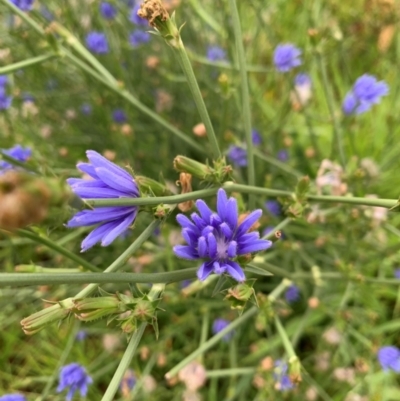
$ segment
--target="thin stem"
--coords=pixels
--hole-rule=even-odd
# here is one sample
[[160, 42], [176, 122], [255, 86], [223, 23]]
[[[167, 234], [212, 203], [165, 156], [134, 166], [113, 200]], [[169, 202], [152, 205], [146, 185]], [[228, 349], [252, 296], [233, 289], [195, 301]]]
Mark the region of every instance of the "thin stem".
[[[251, 118], [250, 101], [248, 81], [246, 65], [246, 59], [244, 50], [242, 32], [240, 20], [236, 2], [236, 0], [230, 0], [230, 7], [232, 15], [232, 20], [239, 66], [240, 72], [240, 78], [242, 97], [243, 120], [244, 124], [246, 142], [247, 158], [247, 165], [248, 181], [249, 185], [255, 185], [255, 176], [254, 157], [252, 137], [252, 129]], [[255, 200], [254, 196], [249, 196], [249, 208], [253, 210]]]
[[332, 154], [334, 154], [335, 144], [338, 149], [339, 153], [340, 161], [343, 168], [345, 168], [346, 164], [345, 156], [343, 146], [341, 135], [341, 131], [339, 123], [335, 113], [335, 109], [333, 95], [330, 88], [327, 73], [325, 64], [321, 54], [318, 50], [316, 53], [317, 62], [321, 73], [323, 86], [330, 114], [333, 124], [334, 139], [332, 149]]
[[0, 67], [0, 75], [3, 74], [7, 74], [14, 71], [29, 67], [36, 64], [40, 64], [46, 61], [56, 57], [59, 57], [59, 54], [51, 53], [53, 54], [48, 54], [32, 58], [19, 62], [2, 67]]
[[15, 273], [0, 273], [0, 287], [8, 286], [12, 286], [16, 287], [29, 285], [33, 286], [40, 285], [69, 284], [84, 284], [88, 283], [103, 284], [109, 284], [113, 283], [117, 284], [136, 283], [169, 283], [182, 281], [188, 279], [192, 279], [196, 278], [197, 267], [184, 269], [171, 272], [155, 273], [65, 273], [31, 273], [27, 274]]
[[257, 149], [254, 149], [254, 155], [264, 161], [295, 177], [299, 178], [303, 177], [303, 174], [294, 169], [290, 166], [273, 157], [267, 155], [263, 153]]
[[[212, 196], [217, 192], [218, 188], [212, 188], [208, 189], [196, 191], [185, 194], [161, 197], [135, 198], [105, 199], [86, 199], [85, 203], [90, 206], [102, 207], [111, 206], [139, 206], [165, 204], [174, 204], [206, 197]], [[305, 198], [309, 201], [360, 205], [373, 206], [392, 208], [396, 205], [398, 201], [394, 199], [379, 199], [343, 196], [309, 195]], [[231, 182], [225, 182], [222, 187], [228, 192], [236, 192], [260, 195], [276, 197], [292, 197], [294, 193], [286, 191], [239, 184], [235, 184]]]
[[145, 330], [147, 326], [147, 322], [142, 322], [138, 329], [132, 336], [122, 358], [114, 375], [106, 391], [101, 400], [104, 401], [112, 401], [120, 385], [122, 379], [131, 362], [139, 344]]
[[293, 361], [294, 359], [298, 359], [291, 342], [278, 316], [275, 314], [274, 316], [275, 326], [279, 335], [281, 338], [283, 345], [288, 356], [289, 360]]
[[218, 333], [205, 342], [198, 348], [174, 367], [170, 371], [166, 373], [165, 378], [168, 380], [174, 377], [181, 369], [201, 355], [216, 344], [227, 334], [241, 325], [249, 319], [257, 314], [259, 310], [257, 307], [253, 306], [239, 317], [239, 318], [232, 322], [226, 327]]
[[214, 155], [215, 161], [221, 157], [221, 153], [215, 132], [205, 104], [188, 56], [183, 43], [179, 34], [179, 36], [176, 47], [174, 47], [179, 57], [180, 63], [187, 80], [190, 89], [194, 99], [197, 108], [201, 118], [205, 126], [212, 151]]
[[[147, 325], [147, 322], [143, 322], [139, 327], [137, 331], [133, 334], [130, 340], [127, 348], [113, 377], [101, 401], [112, 401], [118, 389], [122, 379], [125, 372], [128, 368], [131, 362], [139, 344], [142, 337], [145, 329]], [[154, 284], [151, 290], [148, 295], [149, 299], [153, 300], [157, 299], [164, 289], [166, 285], [160, 284]]]
[[227, 369], [221, 369], [209, 370], [205, 373], [207, 378], [212, 378], [227, 377], [239, 375], [253, 375], [256, 373], [257, 369], [253, 367], [239, 367], [235, 368]]
[[61, 246], [49, 239], [35, 234], [35, 233], [28, 230], [21, 229], [17, 230], [18, 235], [32, 240], [37, 243], [45, 245], [49, 248], [62, 255], [75, 262], [80, 266], [90, 271], [97, 272], [101, 271], [101, 269], [82, 258], [65, 248]]

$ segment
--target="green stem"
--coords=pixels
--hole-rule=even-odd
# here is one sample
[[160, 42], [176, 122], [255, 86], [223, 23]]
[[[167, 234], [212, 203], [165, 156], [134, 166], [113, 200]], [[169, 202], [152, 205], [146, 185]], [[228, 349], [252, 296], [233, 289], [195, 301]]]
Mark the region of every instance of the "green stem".
[[101, 400], [102, 401], [112, 401], [120, 385], [122, 379], [131, 362], [139, 344], [144, 332], [144, 331], [147, 326], [147, 322], [142, 322], [138, 329], [132, 336], [122, 358], [114, 375], [106, 391]]
[[178, 54], [181, 66], [186, 77], [187, 81], [195, 102], [197, 108], [201, 118], [205, 126], [212, 151], [214, 155], [215, 161], [221, 157], [221, 153], [215, 132], [205, 104], [192, 67], [183, 43], [180, 36], [177, 39], [177, 44], [174, 48]]
[[202, 344], [193, 352], [185, 358], [174, 367], [168, 372], [166, 373], [165, 378], [168, 380], [174, 377], [181, 369], [201, 355], [220, 341], [224, 336], [243, 324], [249, 319], [257, 314], [259, 310], [257, 307], [253, 306], [239, 317], [239, 318], [232, 322], [226, 327], [207, 341]]
[[40, 64], [46, 61], [59, 56], [58, 54], [53, 53], [31, 58], [26, 60], [9, 65], [2, 67], [0, 67], [0, 75], [5, 74], [28, 67], [29, 67], [36, 64]]
[[49, 248], [62, 255], [75, 262], [80, 266], [90, 271], [97, 272], [101, 271], [101, 269], [94, 265], [88, 262], [74, 253], [47, 238], [38, 235], [28, 230], [20, 229], [16, 231], [18, 235], [32, 240], [35, 242], [45, 245]]
[[117, 284], [136, 283], [169, 283], [182, 281], [188, 279], [192, 279], [196, 278], [197, 267], [184, 269], [171, 272], [155, 273], [65, 273], [0, 273], [0, 287], [8, 286], [12, 286], [16, 287], [29, 285], [33, 286], [40, 285], [71, 284], [85, 284], [89, 283], [102, 284], [109, 284], [113, 283]]
[[[239, 14], [237, 7], [236, 0], [230, 0], [230, 6], [237, 53], [240, 72], [240, 78], [242, 97], [243, 120], [244, 124], [246, 142], [247, 158], [247, 165], [248, 181], [249, 185], [255, 185], [255, 175], [254, 156], [252, 138], [252, 128], [248, 79], [246, 65], [246, 59], [244, 50], [242, 32]], [[251, 195], [249, 198], [249, 208], [253, 210], [254, 206], [255, 198]]]
[[253, 367], [235, 367], [237, 368], [226, 369], [222, 369], [208, 370], [206, 373], [207, 378], [212, 378], [227, 377], [239, 375], [253, 375], [256, 373], [257, 369]]
[[336, 154], [334, 151], [335, 147], [334, 145], [336, 142], [336, 147], [338, 148], [340, 160], [343, 168], [345, 168], [346, 164], [345, 156], [343, 146], [340, 127], [338, 120], [335, 113], [335, 109], [333, 95], [330, 88], [327, 73], [325, 64], [321, 54], [318, 50], [316, 53], [317, 62], [321, 73], [323, 86], [328, 106], [329, 111], [333, 124], [333, 130], [335, 139], [333, 142], [332, 151], [332, 155]]
[[38, 33], [43, 36], [45, 36], [45, 32], [42, 27], [33, 20], [28, 14], [28, 13], [24, 12], [21, 10], [10, 1], [8, 0], [0, 0], [6, 7], [10, 8], [12, 12], [16, 14], [24, 21], [29, 25]]
[[[133, 334], [130, 340], [127, 348], [113, 377], [101, 401], [112, 401], [118, 389], [124, 374], [128, 368], [131, 362], [139, 344], [144, 332], [148, 322], [143, 322], [139, 327], [137, 331]], [[164, 289], [166, 285], [160, 284], [154, 284], [151, 290], [148, 295], [149, 299], [153, 300], [157, 299]]]
[[[218, 188], [207, 189], [196, 191], [185, 194], [161, 197], [135, 198], [105, 199], [86, 199], [85, 203], [89, 206], [103, 207], [110, 206], [143, 206], [163, 204], [175, 204], [190, 200], [200, 199], [200, 198], [212, 196], [217, 192]], [[397, 200], [391, 199], [379, 199], [343, 196], [307, 195], [306, 200], [313, 202], [317, 202], [340, 203], [357, 205], [374, 206], [392, 208], [397, 204]], [[235, 184], [231, 182], [225, 182], [222, 187], [228, 192], [236, 192], [260, 195], [276, 197], [292, 197], [293, 193], [289, 191], [279, 190], [239, 184]]]
[[29, 170], [29, 171], [37, 173], [37, 170], [32, 166], [28, 163], [26, 163], [19, 161], [8, 155], [4, 153], [4, 151], [0, 149], [0, 154], [1, 158], [10, 164], [21, 168], [25, 170]]
[[290, 361], [291, 360], [298, 359], [298, 358], [291, 343], [289, 338], [284, 328], [283, 327], [281, 322], [278, 316], [275, 314], [274, 316], [275, 326], [284, 346], [284, 347]]

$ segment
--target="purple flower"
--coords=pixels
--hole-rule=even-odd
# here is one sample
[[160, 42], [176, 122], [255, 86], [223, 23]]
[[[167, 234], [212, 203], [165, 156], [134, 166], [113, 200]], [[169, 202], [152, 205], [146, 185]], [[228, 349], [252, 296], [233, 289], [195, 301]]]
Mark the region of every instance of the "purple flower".
[[141, 44], [147, 43], [150, 41], [150, 37], [151, 37], [149, 32], [138, 30], [134, 30], [129, 36], [129, 42], [132, 47], [137, 47]]
[[100, 5], [100, 12], [102, 16], [106, 19], [114, 19], [117, 13], [117, 9], [111, 4], [107, 2], [102, 2]]
[[57, 388], [57, 392], [61, 392], [66, 389], [68, 389], [68, 392], [66, 398], [67, 401], [71, 401], [76, 391], [79, 391], [82, 397], [84, 397], [87, 395], [88, 387], [93, 381], [86, 371], [84, 367], [83, 367], [77, 363], [72, 363], [61, 368], [59, 376], [59, 384]]
[[0, 401], [26, 401], [26, 397], [20, 394], [7, 394], [0, 397]]
[[137, 4], [131, 11], [130, 18], [129, 16], [129, 21], [137, 25], [142, 26], [148, 26], [148, 21], [145, 19], [138, 16], [138, 14], [137, 14], [140, 8], [140, 4]]
[[396, 372], [396, 373], [400, 373], [400, 351], [397, 347], [393, 346], [384, 346], [379, 349], [377, 355], [378, 360], [383, 370], [392, 370]]
[[[1, 152], [17, 161], [22, 162], [26, 162], [31, 155], [33, 151], [29, 148], [24, 148], [20, 145], [17, 145], [9, 149], [1, 149]], [[0, 175], [6, 171], [15, 169], [15, 166], [8, 162], [4, 160], [0, 160]]]
[[262, 138], [260, 134], [257, 130], [253, 129], [252, 130], [252, 143], [256, 146], [261, 144], [262, 142]]
[[276, 360], [275, 363], [274, 374], [273, 372], [274, 380], [277, 382], [279, 391], [284, 391], [292, 389], [294, 386], [290, 378], [287, 374], [288, 366], [287, 368], [287, 363], [281, 360]]
[[299, 300], [300, 296], [300, 292], [299, 288], [295, 285], [292, 285], [288, 287], [285, 292], [285, 298], [288, 303], [293, 303]]
[[239, 146], [235, 145], [232, 145], [228, 148], [227, 153], [228, 158], [235, 166], [239, 167], [243, 167], [247, 166], [247, 151], [243, 148]]
[[385, 81], [379, 81], [372, 75], [365, 74], [358, 78], [350, 91], [346, 95], [342, 105], [343, 112], [347, 115], [354, 114], [361, 114], [371, 109], [374, 104], [380, 103], [382, 96], [386, 96], [390, 90]]
[[86, 44], [89, 50], [94, 53], [97, 54], [105, 54], [109, 52], [109, 48], [107, 39], [105, 34], [100, 32], [90, 32], [86, 37]]
[[271, 215], [275, 216], [279, 216], [281, 213], [281, 208], [280, 203], [274, 200], [268, 200], [265, 202], [265, 206], [267, 210]]
[[78, 341], [83, 341], [87, 336], [87, 332], [84, 330], [79, 330], [76, 334], [75, 339]]
[[[219, 318], [220, 319], [215, 319], [213, 323], [212, 330], [213, 334], [217, 334], [218, 333], [227, 327], [230, 323], [228, 320], [223, 319]], [[226, 343], [227, 342], [233, 337], [234, 333], [234, 331], [232, 331], [228, 333], [223, 337], [223, 339]]]
[[80, 109], [82, 113], [82, 114], [86, 115], [90, 115], [92, 112], [92, 106], [90, 104], [86, 103], [85, 103], [81, 105]]
[[14, 5], [23, 11], [28, 11], [32, 10], [33, 6], [34, 0], [10, 0]]
[[126, 122], [127, 121], [127, 117], [125, 113], [122, 109], [115, 109], [112, 114], [112, 117], [115, 122], [119, 124], [122, 124]]
[[277, 155], [277, 159], [283, 162], [287, 162], [289, 158], [288, 151], [286, 149], [282, 149], [278, 151]]
[[283, 44], [277, 46], [274, 52], [273, 61], [275, 66], [279, 72], [287, 72], [296, 67], [302, 64], [300, 57], [302, 53], [300, 49], [291, 44]]
[[137, 381], [136, 377], [133, 371], [134, 370], [128, 369], [125, 373], [120, 383], [120, 389], [123, 394], [129, 395], [131, 391], [134, 387]]
[[206, 56], [208, 60], [213, 62], [218, 61], [226, 61], [226, 52], [221, 47], [215, 46], [209, 46], [207, 49], [207, 56]]
[[309, 75], [305, 73], [300, 73], [296, 75], [294, 80], [295, 86], [310, 86], [313, 84]]
[[11, 106], [12, 98], [11, 96], [7, 96], [6, 92], [4, 87], [0, 87], [0, 110], [5, 110], [7, 109]]
[[254, 223], [261, 217], [262, 211], [258, 210], [252, 212], [238, 225], [238, 212], [237, 201], [232, 197], [228, 199], [226, 192], [219, 188], [217, 196], [217, 212], [212, 211], [203, 200], [196, 200], [196, 206], [200, 213], [191, 213], [191, 220], [182, 214], [177, 214], [177, 221], [182, 227], [182, 235], [188, 245], [178, 245], [174, 247], [174, 251], [177, 256], [185, 259], [194, 260], [200, 259], [204, 261], [196, 274], [200, 280], [204, 280], [212, 273], [221, 274], [226, 273], [239, 282], [245, 281], [245, 276], [241, 267], [237, 262], [237, 256], [258, 252], [267, 249], [272, 245], [271, 241], [260, 239], [258, 231], [248, 232]]
[[[67, 181], [74, 193], [83, 199], [92, 198], [97, 199], [134, 198], [139, 197], [139, 189], [133, 177], [127, 172], [118, 166], [94, 151], [88, 150], [86, 153], [90, 163], [78, 163], [77, 168], [84, 173], [88, 174], [92, 179], [90, 180], [70, 178]], [[67, 228], [98, 225], [81, 243], [82, 253], [93, 246], [100, 241], [102, 246], [108, 246], [118, 237], [122, 234], [133, 224], [139, 209], [135, 206], [116, 206], [114, 207], [96, 207], [92, 210], [85, 210], [78, 212], [67, 224]]]
[[398, 269], [395, 269], [394, 273], [394, 277], [398, 279], [400, 279], [400, 268], [396, 268]]
[[0, 75], [0, 87], [5, 87], [8, 82], [8, 76], [6, 75]]

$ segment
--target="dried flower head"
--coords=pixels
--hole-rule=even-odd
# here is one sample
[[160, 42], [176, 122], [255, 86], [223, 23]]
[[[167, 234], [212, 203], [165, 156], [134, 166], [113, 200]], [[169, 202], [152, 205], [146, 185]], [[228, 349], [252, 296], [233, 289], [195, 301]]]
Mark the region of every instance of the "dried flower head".
[[165, 8], [160, 0], [144, 0], [139, 9], [137, 15], [141, 18], [148, 20], [149, 24], [153, 27], [157, 27], [159, 21], [163, 22], [169, 19], [169, 15]]

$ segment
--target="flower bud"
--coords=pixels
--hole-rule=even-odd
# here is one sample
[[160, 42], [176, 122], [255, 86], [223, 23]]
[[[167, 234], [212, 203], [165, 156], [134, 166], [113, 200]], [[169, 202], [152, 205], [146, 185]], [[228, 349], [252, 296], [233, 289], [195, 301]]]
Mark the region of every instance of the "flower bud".
[[180, 156], [175, 157], [173, 164], [174, 168], [179, 172], [188, 173], [196, 177], [204, 180], [205, 179], [212, 174], [213, 174], [214, 170], [210, 167], [187, 157], [179, 155]]
[[42, 310], [31, 315], [21, 321], [22, 328], [25, 334], [30, 335], [34, 334], [53, 322], [64, 319], [70, 312], [70, 310], [73, 306], [73, 298], [68, 298], [60, 302]]
[[170, 190], [163, 184], [150, 178], [143, 176], [135, 176], [135, 180], [139, 186], [141, 194], [146, 193], [152, 194], [155, 196], [163, 196], [170, 195], [172, 194]]

